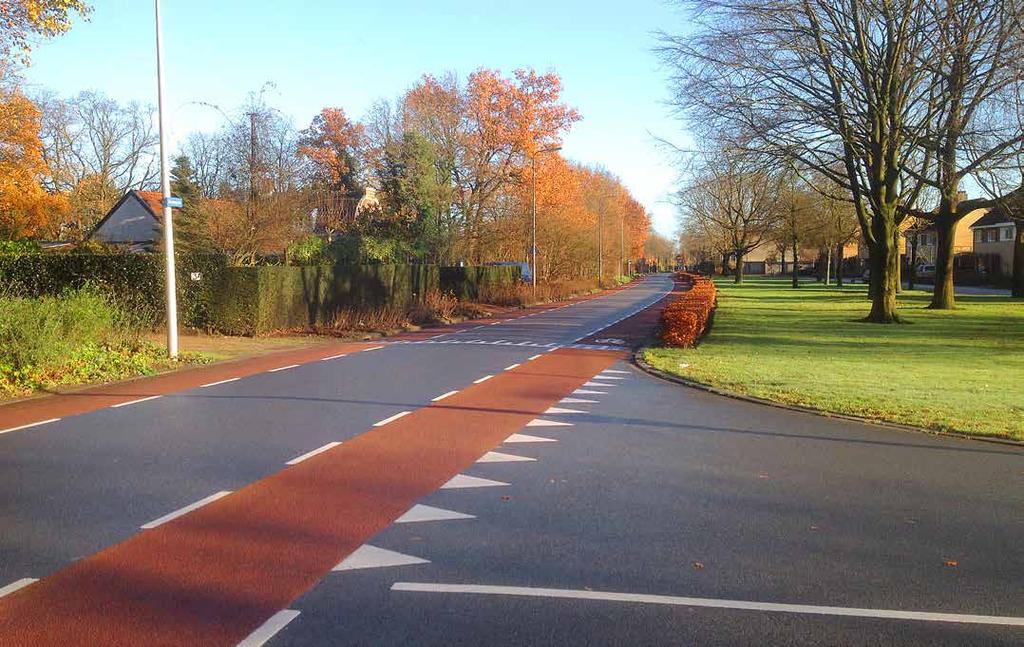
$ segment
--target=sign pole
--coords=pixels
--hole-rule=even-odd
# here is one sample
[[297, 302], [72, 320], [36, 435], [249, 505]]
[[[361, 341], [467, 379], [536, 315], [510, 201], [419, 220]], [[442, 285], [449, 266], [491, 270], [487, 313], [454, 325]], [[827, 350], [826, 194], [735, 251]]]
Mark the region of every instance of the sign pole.
[[164, 106], [164, 72], [160, 4], [160, 0], [155, 0], [155, 10], [157, 67], [159, 140], [162, 194], [165, 264], [165, 272], [167, 323], [167, 348], [168, 356], [173, 359], [177, 358], [178, 352], [177, 312], [176, 295], [176, 278], [170, 180], [166, 142], [166, 126]]

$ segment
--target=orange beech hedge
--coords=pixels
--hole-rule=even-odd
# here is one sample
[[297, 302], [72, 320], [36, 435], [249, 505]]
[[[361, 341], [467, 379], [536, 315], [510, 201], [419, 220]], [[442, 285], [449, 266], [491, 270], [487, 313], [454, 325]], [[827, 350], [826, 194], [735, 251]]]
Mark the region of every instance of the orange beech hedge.
[[698, 275], [678, 272], [675, 279], [691, 283], [692, 287], [664, 309], [661, 317], [662, 339], [666, 345], [676, 347], [693, 347], [708, 328], [716, 303], [716, 286], [712, 280]]

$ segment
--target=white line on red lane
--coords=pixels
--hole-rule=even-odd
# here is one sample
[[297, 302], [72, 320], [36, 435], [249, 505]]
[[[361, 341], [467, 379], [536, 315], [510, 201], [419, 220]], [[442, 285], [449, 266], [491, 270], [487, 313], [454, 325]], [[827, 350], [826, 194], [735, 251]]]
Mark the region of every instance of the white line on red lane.
[[61, 420], [61, 418], [54, 418], [40, 421], [2, 430], [0, 430], [0, 434], [3, 434], [16, 431], [51, 423]]
[[37, 581], [37, 578], [22, 578], [0, 588], [0, 598], [12, 593]]
[[339, 354], [338, 354], [323, 358], [322, 357], [320, 361], [328, 361], [341, 358], [347, 356], [348, 353], [341, 353]]
[[473, 384], [479, 384], [490, 379], [494, 377], [493, 375], [487, 375], [485, 376], [473, 381]]
[[238, 644], [237, 647], [260, 647], [265, 644], [293, 620], [300, 615], [300, 612], [295, 610], [282, 610], [275, 614], [245, 639]]
[[956, 623], [1013, 626], [1024, 626], [1024, 617], [978, 615], [826, 606], [773, 603], [720, 599], [578, 590], [507, 586], [397, 582], [391, 587], [392, 591], [457, 594], [468, 594], [582, 600], [730, 609], [800, 614]]
[[378, 422], [373, 425], [375, 427], [381, 427], [412, 413], [411, 411], [403, 411], [382, 420]]
[[504, 369], [505, 371], [512, 370], [520, 366], [520, 363], [516, 363], [509, 366], [508, 366]]
[[140, 527], [142, 529], [151, 529], [177, 518], [226, 496], [232, 493], [229, 491], [221, 491], [202, 499], [145, 524]]
[[377, 350], [384, 348], [384, 346], [375, 346], [369, 348], [363, 349], [359, 352], [367, 352]]
[[207, 388], [220, 385], [237, 381], [241, 379], [240, 377], [233, 377], [235, 378], [230, 378], [201, 385], [199, 388]]
[[537, 354], [528, 358], [529, 361], [535, 360], [541, 357], [543, 355], [541, 354]]
[[312, 457], [329, 450], [341, 444], [340, 442], [334, 441], [326, 444], [318, 448], [290, 460], [286, 462], [286, 465], [294, 465], [302, 462]]
[[111, 408], [119, 408], [136, 404], [160, 398], [163, 397], [160, 395], [151, 396], [129, 401], [116, 404], [111, 406]]
[[456, 389], [455, 391], [450, 391], [446, 393], [431, 399], [432, 402], [438, 402], [458, 393]]
[[273, 373], [277, 372], [291, 369], [299, 367], [299, 364], [294, 364], [271, 369], [267, 372]]

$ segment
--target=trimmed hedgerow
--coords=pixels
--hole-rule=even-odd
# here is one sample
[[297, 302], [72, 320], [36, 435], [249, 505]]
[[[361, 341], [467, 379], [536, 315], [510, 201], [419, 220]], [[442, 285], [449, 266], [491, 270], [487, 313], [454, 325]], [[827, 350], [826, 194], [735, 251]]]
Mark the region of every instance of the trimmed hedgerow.
[[661, 316], [662, 340], [667, 346], [682, 347], [694, 347], [708, 328], [716, 305], [717, 291], [713, 281], [699, 275], [684, 273], [677, 273], [676, 280], [690, 283], [691, 288], [664, 309]]

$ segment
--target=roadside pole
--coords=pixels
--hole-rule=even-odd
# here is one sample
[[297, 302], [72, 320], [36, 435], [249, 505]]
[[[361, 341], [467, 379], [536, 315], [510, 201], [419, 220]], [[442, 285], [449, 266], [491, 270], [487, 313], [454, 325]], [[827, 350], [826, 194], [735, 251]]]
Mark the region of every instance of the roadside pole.
[[160, 0], [154, 0], [155, 7], [158, 100], [159, 145], [160, 153], [165, 262], [166, 307], [167, 327], [167, 355], [174, 360], [178, 354], [177, 308], [176, 299], [176, 278], [170, 180], [166, 142], [166, 126], [164, 106], [164, 74]]

